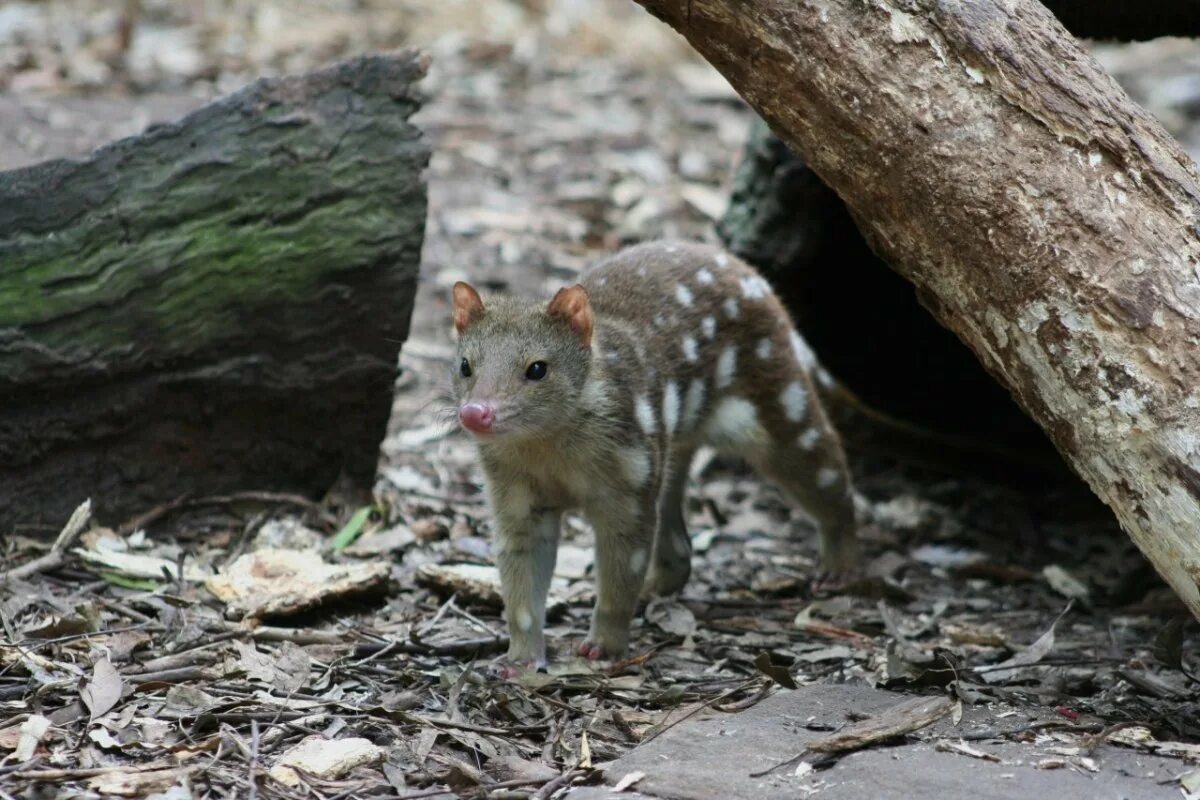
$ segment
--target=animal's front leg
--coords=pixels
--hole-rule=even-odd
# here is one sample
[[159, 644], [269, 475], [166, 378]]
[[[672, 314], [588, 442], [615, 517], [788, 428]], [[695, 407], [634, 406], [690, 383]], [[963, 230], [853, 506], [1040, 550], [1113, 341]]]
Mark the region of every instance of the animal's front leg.
[[587, 513], [595, 532], [596, 545], [597, 599], [588, 637], [579, 648], [579, 654], [591, 659], [614, 658], [624, 654], [628, 643], [630, 627], [644, 581], [651, 554], [657, 520], [655, 493], [646, 492], [639, 496], [596, 506]]
[[532, 510], [527, 514], [514, 518], [508, 515], [500, 515], [496, 559], [500, 571], [502, 592], [510, 636], [508, 659], [513, 666], [523, 666], [535, 669], [546, 664], [544, 629], [546, 601], [556, 560], [561, 514], [560, 510]]

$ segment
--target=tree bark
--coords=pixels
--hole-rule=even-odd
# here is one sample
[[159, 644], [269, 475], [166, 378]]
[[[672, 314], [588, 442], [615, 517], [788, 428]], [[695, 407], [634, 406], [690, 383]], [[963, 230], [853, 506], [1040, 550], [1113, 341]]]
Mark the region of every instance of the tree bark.
[[874, 248], [915, 285], [924, 304], [964, 341], [1042, 427], [1190, 608], [1200, 617], [1200, 404], [1200, 189], [1194, 164], [1154, 119], [1137, 107], [1045, 8], [1032, 0], [913, 0], [907, 3], [825, 0], [786, 4], [772, 0], [638, 0], [685, 35], [844, 201]]
[[427, 203], [421, 174], [429, 152], [409, 118], [420, 106], [413, 83], [425, 73], [422, 60], [413, 55], [359, 59], [301, 76], [261, 81], [172, 123], [106, 146], [81, 160], [58, 160], [0, 174], [0, 531], [52, 523], [56, 529], [85, 496], [110, 518], [177, 497], [253, 489], [320, 494], [341, 474], [369, 487], [388, 418], [399, 345], [408, 332]]
[[[876, 451], [893, 449], [907, 458], [1020, 483], [1026, 480], [1045, 481], [1048, 472], [1061, 477], [1063, 464], [1042, 432], [980, 365], [971, 352], [920, 305], [912, 285], [892, 270], [870, 249], [842, 200], [761, 121], [757, 119], [734, 177], [729, 207], [717, 230], [727, 248], [763, 271], [783, 299], [805, 337], [821, 355], [822, 363], [860, 403], [839, 392], [830, 394], [831, 409], [851, 448]], [[836, 299], [854, 297], [855, 313], [849, 315]], [[916, 427], [922, 435], [905, 435], [904, 422]], [[864, 414], [862, 404], [886, 417]], [[992, 459], [979, 459], [981, 451], [990, 452]]]

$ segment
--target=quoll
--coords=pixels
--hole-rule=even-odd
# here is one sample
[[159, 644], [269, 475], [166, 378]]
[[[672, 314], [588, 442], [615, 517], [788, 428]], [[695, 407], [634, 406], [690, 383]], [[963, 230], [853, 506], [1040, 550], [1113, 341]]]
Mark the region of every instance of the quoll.
[[813, 517], [818, 526], [825, 571], [845, 575], [856, 562], [856, 527], [850, 480], [842, 444], [819, 401], [814, 385], [821, 368], [765, 279], [745, 263], [714, 247], [690, 243], [654, 242], [628, 248], [587, 269], [578, 285], [561, 289], [548, 303], [498, 296], [484, 301], [473, 287], [460, 281], [453, 288], [454, 323], [459, 336], [454, 388], [460, 425], [475, 436], [496, 521], [496, 554], [510, 635], [509, 664], [536, 667], [545, 663], [544, 615], [564, 510], [579, 509], [595, 530], [597, 597], [589, 632], [578, 653], [591, 659], [619, 657], [625, 650], [639, 594], [670, 594], [683, 588], [691, 569], [691, 543], [684, 520], [683, 502], [690, 461], [701, 444], [745, 459]]

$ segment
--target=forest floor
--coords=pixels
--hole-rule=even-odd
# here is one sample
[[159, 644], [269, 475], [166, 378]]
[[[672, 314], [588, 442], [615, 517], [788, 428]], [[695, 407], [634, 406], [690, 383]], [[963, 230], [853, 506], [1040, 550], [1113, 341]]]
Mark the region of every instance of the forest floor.
[[[703, 457], [694, 468], [687, 513], [695, 551], [692, 580], [680, 597], [653, 601], [637, 619], [629, 659], [597, 666], [570, 656], [586, 629], [592, 596], [590, 533], [578, 519], [566, 525], [548, 631], [554, 658], [549, 670], [504, 682], [488, 671], [506, 645], [489, 546], [490, 525], [471, 442], [445, 422], [444, 380], [454, 360], [446, 292], [463, 277], [490, 289], [545, 294], [621, 243], [665, 236], [710, 240], [751, 114], [725, 83], [652, 18], [620, 3], [437, 3], [245, 3], [146, 4], [127, 51], [119, 49], [119, 14], [100, 2], [12, 4], [0, 9], [0, 138], [5, 166], [71, 153], [176, 114], [257, 74], [300, 69], [369, 48], [417, 44], [435, 57], [417, 120], [433, 146], [422, 282], [372, 510], [245, 494], [86, 527], [66, 560], [7, 582], [0, 590], [0, 797], [462, 797], [683, 798], [984, 796], [1200, 797], [1200, 696], [1194, 624], [1107, 514], [1072, 484], [1029, 491], [863, 452], [851, 453], [862, 520], [866, 577], [839, 596], [814, 598], [815, 535], [807, 521], [740, 465]], [[1189, 145], [1195, 142], [1194, 46], [1106, 49], [1104, 60]], [[40, 546], [15, 537], [0, 550], [0, 571], [28, 562]], [[311, 580], [270, 587], [270, 571], [313, 557]], [[234, 598], [239, 579], [259, 594]]]

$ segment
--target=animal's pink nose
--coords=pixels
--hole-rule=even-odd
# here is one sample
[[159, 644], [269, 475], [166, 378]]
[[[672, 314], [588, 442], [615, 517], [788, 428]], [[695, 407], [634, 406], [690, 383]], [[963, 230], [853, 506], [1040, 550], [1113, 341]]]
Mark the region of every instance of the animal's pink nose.
[[495, 411], [491, 405], [480, 402], [472, 402], [459, 407], [459, 418], [463, 427], [473, 432], [480, 433], [490, 432], [495, 418]]

